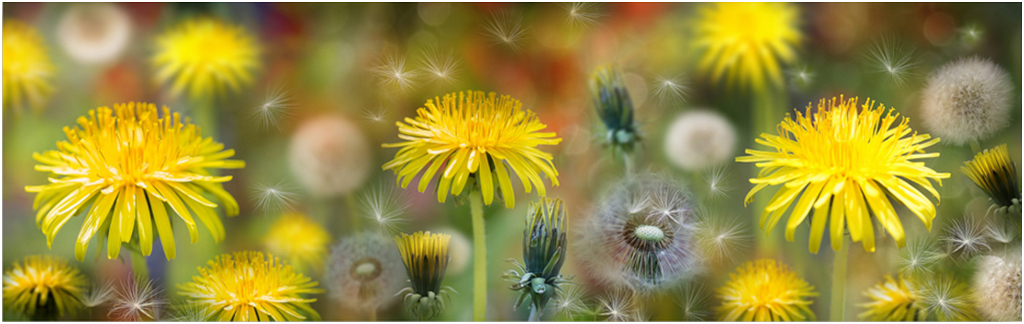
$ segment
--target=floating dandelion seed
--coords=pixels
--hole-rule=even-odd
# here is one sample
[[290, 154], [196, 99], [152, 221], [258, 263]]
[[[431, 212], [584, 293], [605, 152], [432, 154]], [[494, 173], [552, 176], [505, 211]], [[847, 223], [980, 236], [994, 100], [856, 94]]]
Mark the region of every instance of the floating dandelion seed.
[[962, 259], [966, 260], [974, 256], [988, 251], [991, 249], [987, 241], [986, 226], [977, 218], [972, 215], [958, 220], [954, 220], [952, 224], [947, 227], [945, 234], [942, 238], [946, 243], [950, 254], [957, 255]]
[[981, 40], [984, 35], [984, 31], [978, 26], [974, 24], [970, 24], [958, 30], [965, 44], [971, 47], [975, 45]]
[[1003, 244], [1008, 244], [1019, 238], [1021, 234], [1020, 220], [1016, 218], [990, 217], [985, 223], [986, 237]]
[[118, 319], [124, 321], [134, 321], [157, 320], [161, 310], [167, 303], [162, 296], [163, 290], [147, 278], [136, 278], [122, 281], [117, 295], [114, 299], [108, 315], [113, 316]]
[[752, 237], [745, 228], [743, 224], [739, 219], [735, 218], [730, 219], [721, 215], [714, 215], [707, 212], [699, 212], [698, 217], [700, 218], [696, 224], [695, 236], [697, 240], [697, 244], [704, 254], [714, 260], [722, 261], [726, 259], [733, 260], [741, 250], [749, 246]]
[[256, 120], [260, 127], [264, 129], [272, 127], [280, 129], [281, 119], [289, 115], [289, 112], [293, 105], [289, 92], [285, 91], [282, 85], [273, 89], [268, 91], [264, 100], [261, 104], [253, 108], [250, 113], [250, 117]]
[[706, 172], [704, 178], [708, 185], [707, 193], [705, 196], [708, 200], [717, 201], [724, 198], [728, 198], [729, 196], [728, 192], [730, 188], [727, 185], [727, 181], [729, 177], [728, 167], [723, 165], [711, 168], [710, 171]]
[[933, 266], [944, 256], [934, 250], [934, 244], [928, 239], [923, 238], [911, 241], [906, 248], [900, 250], [896, 263], [899, 270], [902, 275], [916, 275], [931, 274]]
[[655, 78], [655, 81], [652, 85], [654, 95], [658, 97], [662, 102], [685, 103], [686, 101], [686, 97], [691, 89], [682, 82], [682, 77], [677, 75], [678, 76], [670, 77], [659, 76]]
[[710, 292], [704, 285], [697, 283], [693, 283], [683, 287], [677, 295], [682, 296], [682, 300], [677, 303], [683, 314], [682, 321], [706, 321], [712, 314], [707, 304]]
[[275, 214], [286, 211], [292, 210], [296, 201], [299, 196], [294, 192], [294, 187], [289, 184], [285, 179], [273, 185], [269, 185], [257, 183], [253, 186], [252, 191], [253, 195], [251, 199], [254, 203], [256, 209], [262, 212], [266, 215]]
[[364, 118], [372, 122], [377, 123], [381, 123], [387, 120], [388, 110], [386, 106], [382, 105], [377, 106], [364, 109]]
[[939, 321], [975, 321], [980, 318], [975, 310], [968, 285], [953, 278], [944, 276], [940, 276], [936, 278], [930, 278], [924, 285], [922, 292], [922, 300], [928, 312], [937, 314]]
[[551, 302], [551, 306], [558, 315], [565, 317], [569, 319], [573, 319], [580, 314], [585, 312], [589, 309], [585, 301], [586, 296], [583, 290], [579, 285], [573, 284], [568, 284], [563, 286], [563, 291], [556, 291], [554, 297]]
[[874, 43], [867, 54], [869, 59], [870, 63], [876, 65], [876, 72], [887, 74], [892, 82], [901, 87], [905, 86], [908, 79], [914, 75], [912, 69], [917, 63], [914, 59], [915, 50], [911, 45], [901, 43], [893, 37], [884, 37]]
[[524, 38], [526, 30], [523, 26], [521, 17], [510, 12], [504, 12], [492, 16], [488, 21], [485, 27], [486, 32], [495, 38], [495, 43], [504, 45], [515, 51], [521, 49], [519, 42]]
[[415, 78], [419, 75], [414, 69], [406, 70], [406, 58], [396, 54], [389, 54], [382, 57], [378, 65], [371, 70], [382, 78], [379, 84], [395, 87], [402, 91], [406, 91], [417, 85]]
[[185, 301], [172, 306], [172, 310], [173, 316], [167, 321], [174, 322], [204, 322], [208, 320], [210, 314], [206, 310], [206, 309], [197, 303], [192, 301]]
[[94, 308], [103, 304], [104, 304], [113, 299], [115, 295], [115, 288], [113, 284], [109, 282], [99, 282], [92, 284], [84, 296], [82, 301], [84, 306], [90, 308]]
[[567, 12], [567, 17], [566, 21], [569, 26], [574, 28], [581, 27], [585, 29], [596, 23], [597, 18], [601, 17], [602, 15], [595, 12], [597, 6], [593, 3], [579, 2], [574, 2], [572, 3], [563, 5]]
[[364, 193], [360, 198], [360, 210], [363, 217], [369, 218], [375, 222], [380, 233], [387, 235], [393, 234], [407, 221], [401, 217], [411, 204], [407, 201], [403, 191], [398, 190], [393, 186], [382, 184]]
[[625, 322], [636, 321], [639, 316], [638, 304], [632, 293], [624, 290], [614, 290], [610, 291], [598, 298], [598, 302], [600, 306], [598, 311], [598, 315], [605, 318], [605, 321], [616, 322]]
[[455, 56], [453, 51], [442, 51], [435, 48], [424, 53], [423, 63], [426, 74], [435, 81], [441, 81], [448, 85], [455, 83], [456, 79], [455, 75], [459, 69], [459, 61]]
[[798, 88], [803, 88], [811, 85], [814, 79], [815, 74], [810, 71], [808, 67], [804, 66], [797, 66], [786, 73], [789, 78], [791, 85]]

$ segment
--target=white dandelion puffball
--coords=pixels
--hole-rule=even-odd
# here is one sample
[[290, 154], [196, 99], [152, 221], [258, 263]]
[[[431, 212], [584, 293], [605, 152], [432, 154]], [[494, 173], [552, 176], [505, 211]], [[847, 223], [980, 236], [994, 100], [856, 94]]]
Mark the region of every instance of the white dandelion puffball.
[[737, 136], [734, 127], [725, 117], [716, 112], [708, 110], [694, 110], [679, 115], [668, 129], [664, 142], [664, 148], [667, 156], [672, 163], [685, 170], [693, 171], [720, 164], [730, 160], [733, 156]]
[[1022, 302], [1021, 295], [1022, 291], [1021, 278], [1022, 269], [1021, 258], [1021, 249], [1010, 249], [1004, 256], [987, 255], [980, 259], [973, 283], [974, 293], [977, 309], [986, 320], [995, 321], [1021, 321]]
[[377, 233], [366, 232], [343, 239], [333, 247], [329, 261], [328, 272], [323, 281], [333, 299], [350, 308], [384, 308], [399, 299], [394, 296], [405, 284], [406, 272], [398, 250], [395, 246], [394, 241], [389, 238]]
[[346, 194], [360, 187], [368, 177], [372, 161], [368, 141], [356, 124], [344, 117], [336, 115], [323, 115], [303, 122], [292, 136], [289, 151], [290, 165], [299, 182], [314, 196], [328, 197]]
[[1012, 91], [1012, 84], [1008, 74], [1000, 67], [988, 60], [975, 57], [961, 59], [947, 64], [932, 73], [922, 94], [921, 117], [925, 126], [932, 135], [940, 138], [944, 142], [961, 145], [971, 142], [984, 140], [1008, 125]]
[[60, 18], [57, 29], [57, 36], [62, 47], [73, 60], [85, 64], [105, 64], [115, 61], [125, 49], [131, 36], [132, 30], [132, 25], [129, 15], [119, 5], [106, 3], [89, 3], [69, 6]]

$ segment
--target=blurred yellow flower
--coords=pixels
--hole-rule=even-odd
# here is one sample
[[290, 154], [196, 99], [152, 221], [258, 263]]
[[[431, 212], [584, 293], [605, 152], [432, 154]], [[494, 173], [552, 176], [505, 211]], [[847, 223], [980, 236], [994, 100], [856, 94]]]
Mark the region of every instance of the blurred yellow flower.
[[871, 298], [872, 302], [859, 305], [867, 310], [858, 316], [863, 320], [876, 321], [925, 321], [928, 313], [921, 300], [920, 289], [911, 281], [901, 276], [898, 281], [886, 274], [885, 281], [864, 292], [865, 296]]
[[269, 231], [264, 240], [264, 245], [269, 253], [289, 259], [291, 264], [297, 267], [310, 267], [317, 271], [322, 270], [327, 251], [327, 246], [330, 242], [330, 235], [322, 226], [302, 214], [290, 213], [280, 217], [271, 226]]
[[899, 247], [905, 246], [905, 234], [900, 220], [888, 196], [904, 204], [930, 229], [936, 214], [935, 206], [913, 183], [927, 190], [938, 200], [940, 196], [929, 180], [940, 182], [951, 175], [936, 172], [915, 159], [938, 157], [940, 153], [925, 153], [924, 149], [940, 142], [926, 134], [918, 134], [909, 127], [907, 120], [891, 110], [886, 114], [884, 105], [875, 106], [870, 99], [858, 110], [856, 97], [845, 101], [842, 96], [837, 100], [821, 100], [815, 113], [808, 104], [807, 114], [797, 113], [796, 120], [788, 116], [778, 127], [778, 135], [763, 134], [755, 142], [770, 147], [771, 151], [746, 150], [747, 156], [737, 157], [738, 162], [755, 163], [761, 170], [757, 178], [749, 179], [756, 186], [747, 194], [745, 203], [751, 203], [754, 194], [768, 186], [782, 185], [762, 213], [760, 224], [769, 234], [791, 205], [796, 204], [786, 226], [786, 239], [792, 241], [796, 229], [814, 208], [809, 246], [811, 253], [817, 253], [828, 221], [831, 225], [830, 235], [833, 249], [840, 250], [846, 222], [853, 242], [863, 241], [865, 251], [875, 251], [873, 216], [893, 238]]
[[484, 203], [488, 205], [492, 202], [495, 188], [499, 188], [507, 208], [514, 208], [514, 191], [511, 184], [509, 168], [520, 178], [527, 193], [531, 191], [531, 183], [537, 187], [539, 195], [546, 196], [545, 185], [540, 176], [542, 172], [549, 178], [553, 186], [558, 186], [557, 171], [552, 163], [552, 155], [537, 149], [537, 145], [555, 145], [561, 142], [554, 132], [539, 132], [547, 127], [530, 110], [522, 110], [520, 102], [508, 96], [499, 97], [493, 92], [487, 95], [479, 91], [445, 94], [443, 99], [428, 100], [425, 106], [417, 110], [418, 116], [397, 122], [399, 137], [406, 142], [382, 145], [401, 148], [392, 160], [383, 166], [383, 170], [394, 169], [403, 189], [431, 162], [420, 179], [418, 190], [422, 193], [441, 166], [445, 165], [436, 188], [438, 200], [443, 203], [449, 192], [453, 195], [459, 195], [471, 178], [480, 185]]
[[262, 252], [245, 251], [218, 256], [215, 260], [208, 262], [208, 267], [199, 267], [199, 276], [193, 276], [192, 281], [179, 286], [179, 295], [189, 297], [194, 304], [203, 308], [208, 320], [225, 321], [299, 321], [308, 319], [314, 321], [320, 321], [320, 315], [309, 305], [317, 299], [304, 297], [305, 294], [315, 294], [324, 293], [322, 289], [316, 288], [318, 283], [300, 273], [296, 273], [291, 266], [272, 256], [265, 257]]
[[54, 91], [49, 81], [54, 71], [54, 67], [47, 53], [47, 49], [42, 38], [36, 30], [23, 22], [8, 19], [3, 26], [3, 61], [2, 65], [3, 97], [3, 107], [10, 107], [20, 112], [26, 104], [34, 108], [41, 107], [46, 96]]
[[86, 283], [86, 277], [76, 268], [70, 266], [66, 260], [49, 256], [37, 256], [28, 256], [21, 262], [14, 262], [13, 268], [4, 272], [3, 279], [3, 302], [5, 311], [13, 311], [25, 315], [31, 320], [55, 320], [60, 316], [75, 312], [83, 307], [84, 291]]
[[725, 286], [718, 289], [719, 297], [723, 300], [723, 304], [717, 309], [719, 320], [728, 322], [743, 321], [803, 321], [816, 319], [815, 314], [807, 307], [814, 302], [804, 299], [808, 297], [813, 297], [818, 295], [810, 285], [785, 266], [777, 264], [775, 260], [766, 259], [753, 262], [748, 262], [738, 268], [736, 273], [730, 274], [730, 280]]
[[188, 87], [189, 96], [195, 99], [209, 96], [223, 91], [226, 86], [236, 91], [243, 85], [252, 82], [252, 72], [260, 67], [258, 57], [260, 50], [256, 39], [239, 26], [235, 26], [210, 18], [195, 18], [180, 23], [156, 38], [156, 53], [152, 61], [157, 70], [156, 77], [157, 82], [163, 84], [174, 78], [170, 91], [172, 96], [177, 96]]
[[1021, 193], [1016, 166], [1010, 156], [1006, 144], [1002, 144], [992, 149], [987, 149], [977, 154], [973, 160], [967, 162], [961, 167], [961, 171], [989, 196], [995, 203], [996, 208], [1003, 210], [1011, 210], [1019, 213], [1021, 209]]
[[208, 137], [202, 138], [199, 128], [164, 107], [161, 118], [154, 104], [140, 103], [115, 104], [114, 109], [102, 107], [90, 111], [87, 117], [78, 117], [78, 128], [64, 127], [68, 140], [56, 143], [59, 150], [32, 154], [39, 163], [34, 169], [50, 173], [49, 184], [26, 187], [26, 191], [37, 193], [33, 207], [38, 210], [36, 217], [37, 224], [47, 236], [47, 244], [52, 247], [54, 237], [70, 218], [89, 207], [87, 215], [76, 242], [75, 257], [82, 261], [90, 240], [97, 232], [106, 231], [108, 259], [118, 257], [122, 242], [139, 246], [143, 255], [150, 255], [154, 237], [158, 235], [168, 260], [175, 258], [175, 247], [171, 224], [166, 205], [184, 221], [193, 243], [198, 241], [198, 231], [193, 214], [209, 229], [215, 241], [219, 242], [225, 235], [224, 228], [215, 210], [216, 204], [204, 197], [202, 193], [210, 193], [224, 204], [228, 216], [238, 215], [239, 207], [234, 198], [222, 188], [221, 183], [231, 180], [232, 176], [212, 176], [209, 169], [222, 168], [243, 168], [244, 161], [226, 159], [234, 155], [234, 151]]
[[797, 5], [785, 3], [710, 3], [698, 9], [694, 45], [704, 53], [699, 62], [699, 69], [711, 74], [712, 82], [718, 82], [726, 73], [729, 82], [751, 87], [756, 90], [764, 90], [770, 82], [778, 87], [782, 85], [782, 69], [779, 63], [790, 63], [796, 60], [794, 48], [802, 39], [798, 24], [800, 14]]

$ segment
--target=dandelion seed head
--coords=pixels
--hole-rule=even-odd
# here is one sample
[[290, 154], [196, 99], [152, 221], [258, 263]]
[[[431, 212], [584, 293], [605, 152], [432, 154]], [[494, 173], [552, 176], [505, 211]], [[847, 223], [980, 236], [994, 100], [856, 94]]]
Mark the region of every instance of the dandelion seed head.
[[287, 182], [287, 180], [283, 180], [271, 185], [260, 183], [255, 183], [251, 189], [252, 195], [251, 199], [255, 205], [255, 209], [266, 215], [277, 214], [292, 210], [297, 200], [298, 196], [294, 191], [294, 187]]
[[122, 281], [116, 297], [114, 298], [108, 315], [122, 321], [134, 321], [155, 320], [159, 319], [161, 312], [168, 303], [163, 296], [163, 289], [155, 284], [147, 278], [136, 278], [132, 279], [127, 279]]
[[385, 307], [396, 301], [395, 294], [404, 286], [405, 270], [399, 252], [390, 238], [373, 232], [344, 238], [334, 246], [329, 259], [330, 263], [325, 282], [331, 298], [337, 300], [347, 307], [375, 309]]
[[129, 15], [121, 6], [113, 4], [77, 4], [69, 7], [61, 16], [57, 26], [57, 35], [60, 44], [71, 58], [80, 63], [89, 64], [109, 64], [118, 58], [126, 47], [132, 34], [132, 22]]
[[1012, 83], [1007, 72], [989, 60], [976, 57], [958, 59], [943, 66], [930, 75], [922, 93], [921, 114], [924, 126], [934, 135], [941, 138], [943, 142], [961, 145], [971, 142], [985, 140], [1009, 125], [1011, 101], [1013, 93]]
[[502, 12], [494, 15], [488, 20], [484, 28], [489, 35], [494, 38], [496, 44], [501, 44], [506, 46], [512, 50], [517, 51], [521, 49], [520, 43], [526, 34], [526, 29], [523, 25], [521, 17], [511, 12]]
[[268, 91], [265, 98], [262, 103], [252, 108], [250, 115], [252, 119], [256, 120], [260, 128], [267, 129], [271, 127], [280, 129], [282, 119], [288, 116], [292, 107], [294, 106], [289, 92], [285, 90], [283, 86], [279, 86]]
[[339, 115], [326, 115], [312, 118], [301, 123], [291, 139], [289, 150], [289, 160], [291, 168], [298, 181], [310, 194], [320, 197], [331, 197], [349, 193], [362, 186], [369, 175], [372, 162], [372, 157], [368, 140], [358, 125], [347, 118]]
[[972, 282], [973, 295], [977, 309], [984, 319], [991, 321], [1000, 321], [1004, 322], [1021, 320], [1022, 304], [1022, 285], [1021, 276], [1022, 272], [1021, 253], [1020, 247], [1008, 249], [1003, 255], [988, 255], [981, 258]]
[[664, 149], [666, 155], [674, 165], [685, 170], [695, 171], [714, 166], [721, 165], [733, 158], [737, 136], [733, 125], [723, 115], [711, 110], [691, 110], [678, 116], [668, 129], [665, 136]]

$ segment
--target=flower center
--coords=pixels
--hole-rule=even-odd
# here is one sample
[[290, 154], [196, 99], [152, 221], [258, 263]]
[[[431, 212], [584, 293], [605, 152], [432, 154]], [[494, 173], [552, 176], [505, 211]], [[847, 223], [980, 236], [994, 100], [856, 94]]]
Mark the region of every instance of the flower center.
[[656, 243], [662, 240], [665, 236], [663, 231], [659, 228], [655, 226], [647, 225], [641, 225], [634, 228], [634, 233], [637, 238], [651, 243]]

